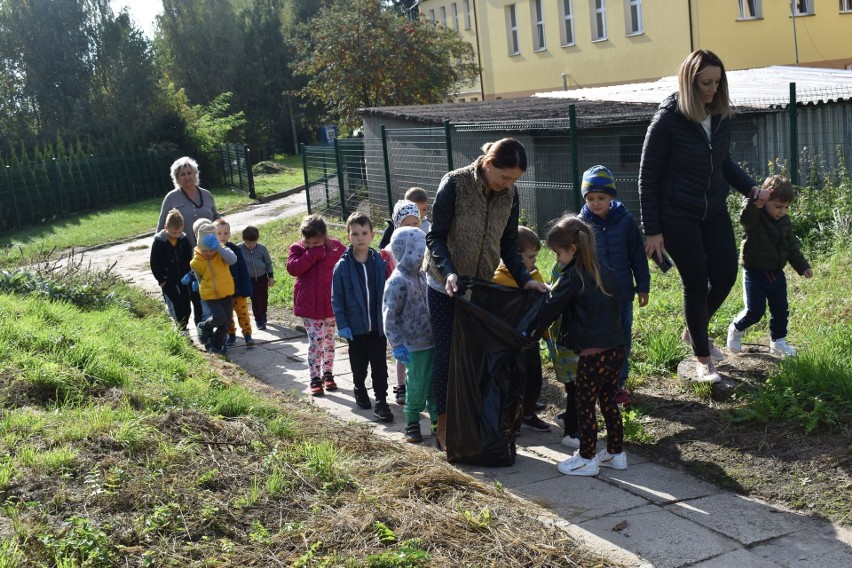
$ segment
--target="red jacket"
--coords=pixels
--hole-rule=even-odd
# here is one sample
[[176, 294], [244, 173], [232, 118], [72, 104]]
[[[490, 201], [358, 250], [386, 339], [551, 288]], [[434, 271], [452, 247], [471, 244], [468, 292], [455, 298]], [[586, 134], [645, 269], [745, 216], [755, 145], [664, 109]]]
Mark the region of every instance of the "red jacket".
[[310, 248], [305, 248], [302, 241], [293, 244], [290, 248], [286, 267], [289, 274], [296, 277], [294, 288], [294, 314], [300, 317], [312, 319], [322, 319], [334, 317], [331, 301], [331, 295], [333, 268], [347, 248], [340, 241], [333, 239], [328, 239], [324, 245]]

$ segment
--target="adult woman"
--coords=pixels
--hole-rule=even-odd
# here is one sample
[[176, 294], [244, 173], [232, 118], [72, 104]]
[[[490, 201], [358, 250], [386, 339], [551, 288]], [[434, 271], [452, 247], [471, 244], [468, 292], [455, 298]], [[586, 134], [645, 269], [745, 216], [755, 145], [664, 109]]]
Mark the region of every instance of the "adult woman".
[[678, 76], [678, 91], [662, 102], [647, 131], [641, 160], [639, 186], [642, 223], [646, 236], [646, 255], [660, 257], [666, 250], [678, 268], [684, 288], [684, 307], [686, 327], [682, 338], [690, 342], [697, 361], [695, 381], [718, 382], [720, 377], [712, 361], [725, 357], [708, 338], [709, 320], [721, 305], [735, 283], [737, 272], [737, 254], [732, 224], [726, 205], [729, 186], [750, 197], [761, 207], [769, 196], [729, 156], [731, 124], [728, 85], [723, 64], [715, 54], [705, 49], [690, 54], [681, 65]]
[[[172, 180], [175, 188], [166, 195], [162, 204], [156, 231], [161, 231], [164, 227], [168, 211], [174, 208], [179, 210], [184, 220], [184, 230], [192, 247], [196, 247], [196, 236], [193, 230], [194, 223], [199, 219], [206, 219], [212, 222], [219, 217], [212, 194], [197, 185], [199, 172], [198, 165], [191, 157], [181, 157], [172, 164], [170, 170]], [[200, 296], [197, 291], [192, 293], [192, 301], [194, 318], [196, 325], [202, 320], [202, 309]]]
[[485, 144], [482, 148], [484, 155], [477, 158], [472, 164], [448, 173], [441, 180], [434, 203], [431, 229], [427, 236], [428, 249], [426, 254], [429, 309], [435, 343], [435, 359], [432, 378], [438, 416], [437, 437], [440, 448], [445, 449], [447, 388], [454, 315], [453, 294], [458, 291], [459, 275], [491, 280], [501, 258], [509, 269], [519, 286], [544, 292], [547, 287], [531, 279], [519, 251], [518, 240], [519, 198], [515, 183], [527, 169], [527, 157], [523, 145], [515, 139], [505, 138], [496, 142]]

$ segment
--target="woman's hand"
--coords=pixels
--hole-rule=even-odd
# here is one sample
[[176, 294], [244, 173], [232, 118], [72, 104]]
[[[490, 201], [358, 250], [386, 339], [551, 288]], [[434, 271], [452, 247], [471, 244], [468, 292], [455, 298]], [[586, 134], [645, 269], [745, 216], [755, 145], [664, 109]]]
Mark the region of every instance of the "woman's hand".
[[458, 291], [458, 287], [457, 283], [458, 279], [458, 275], [454, 273], [447, 276], [445, 285], [445, 289], [449, 297], [453, 297], [454, 293]]
[[548, 291], [547, 287], [544, 283], [534, 280], [530, 280], [524, 285], [524, 289], [536, 290], [543, 293]]
[[646, 238], [645, 249], [647, 257], [650, 258], [656, 257], [661, 263], [663, 258], [663, 253], [665, 252], [663, 234], [657, 234], [655, 235], [647, 235]]
[[757, 208], [762, 208], [766, 202], [771, 196], [771, 190], [761, 188], [756, 186], [751, 189], [751, 198]]

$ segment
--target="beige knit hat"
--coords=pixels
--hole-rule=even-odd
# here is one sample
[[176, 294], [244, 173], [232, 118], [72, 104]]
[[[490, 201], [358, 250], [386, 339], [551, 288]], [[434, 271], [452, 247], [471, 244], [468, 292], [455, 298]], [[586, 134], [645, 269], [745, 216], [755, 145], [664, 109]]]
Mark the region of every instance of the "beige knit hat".
[[211, 223], [207, 222], [202, 224], [198, 227], [197, 234], [197, 245], [198, 249], [202, 251], [211, 250], [216, 250], [210, 247], [205, 244], [204, 240], [207, 236], [212, 234], [215, 237], [217, 233], [215, 226]]

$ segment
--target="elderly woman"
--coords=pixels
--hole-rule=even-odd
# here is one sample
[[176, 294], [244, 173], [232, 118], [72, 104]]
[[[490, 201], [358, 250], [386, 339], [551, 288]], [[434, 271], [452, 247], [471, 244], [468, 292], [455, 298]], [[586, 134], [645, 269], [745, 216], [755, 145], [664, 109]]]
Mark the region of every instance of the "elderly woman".
[[[199, 169], [196, 161], [188, 157], [181, 157], [172, 164], [170, 171], [175, 188], [166, 195], [162, 203], [159, 219], [156, 231], [163, 230], [168, 212], [172, 209], [178, 209], [183, 217], [186, 235], [192, 247], [196, 246], [196, 236], [193, 232], [192, 228], [198, 219], [206, 219], [212, 222], [219, 217], [212, 194], [197, 185], [198, 181]], [[193, 316], [196, 326], [202, 319], [202, 308], [201, 299], [197, 290], [191, 293]]]
[[477, 158], [472, 164], [445, 174], [439, 185], [434, 204], [431, 229], [427, 236], [427, 262], [428, 304], [435, 342], [435, 358], [432, 377], [438, 420], [436, 436], [440, 449], [446, 449], [446, 415], [448, 379], [453, 332], [454, 311], [453, 294], [458, 291], [458, 276], [468, 276], [490, 281], [501, 258], [520, 287], [546, 291], [544, 284], [532, 280], [519, 251], [518, 221], [519, 217], [519, 196], [515, 183], [527, 170], [527, 158], [524, 146], [515, 139], [505, 138], [496, 142], [485, 144], [482, 148], [484, 155]]
[[691, 344], [697, 363], [694, 382], [717, 382], [721, 380], [713, 361], [725, 356], [708, 338], [709, 320], [722, 304], [737, 279], [737, 253], [733, 228], [726, 202], [731, 186], [762, 207], [770, 192], [760, 188], [731, 158], [729, 152], [731, 133], [730, 103], [725, 69], [720, 59], [710, 51], [700, 49], [690, 54], [681, 65], [678, 76], [678, 91], [663, 101], [647, 130], [640, 165], [639, 188], [642, 225], [646, 236], [646, 254], [661, 261], [664, 250], [668, 252], [677, 267], [682, 282], [686, 325], [682, 338]]

